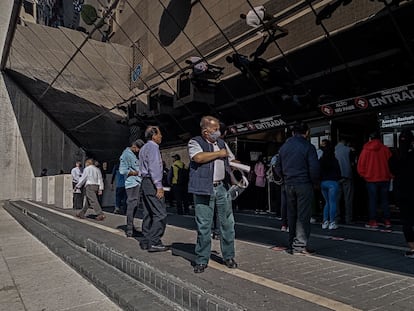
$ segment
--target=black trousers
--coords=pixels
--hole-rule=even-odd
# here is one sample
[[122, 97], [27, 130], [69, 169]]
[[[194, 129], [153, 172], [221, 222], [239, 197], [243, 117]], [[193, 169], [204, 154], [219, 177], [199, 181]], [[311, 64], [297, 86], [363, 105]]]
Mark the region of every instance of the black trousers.
[[143, 202], [144, 204], [142, 227], [143, 240], [140, 242], [150, 245], [148, 246], [162, 244], [161, 238], [164, 234], [166, 226], [167, 210], [166, 211], [165, 199], [157, 199], [156, 194], [157, 189], [150, 178], [144, 178], [141, 185]]
[[187, 187], [184, 185], [173, 184], [175, 185], [172, 185], [172, 191], [175, 201], [176, 201], [177, 213], [181, 215], [184, 213], [187, 214], [189, 213], [189, 209], [187, 197], [188, 195], [187, 191]]
[[401, 215], [400, 213], [402, 223], [403, 225], [403, 231], [406, 242], [414, 242], [414, 233], [413, 229], [414, 223], [414, 199], [412, 198], [399, 198], [398, 203], [400, 209]]

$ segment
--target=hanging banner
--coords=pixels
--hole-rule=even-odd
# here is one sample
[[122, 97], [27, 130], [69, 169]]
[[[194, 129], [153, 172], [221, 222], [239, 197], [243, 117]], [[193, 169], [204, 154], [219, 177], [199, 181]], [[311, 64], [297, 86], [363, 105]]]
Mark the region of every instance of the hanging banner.
[[279, 114], [278, 116], [274, 116], [262, 119], [255, 120], [229, 126], [228, 129], [228, 135], [236, 135], [241, 134], [270, 129], [273, 129], [286, 126], [288, 124], [281, 118]]
[[350, 112], [393, 105], [410, 101], [414, 101], [414, 84], [410, 84], [408, 85], [402, 86], [373, 93], [362, 96], [357, 97], [329, 103], [320, 106], [321, 112], [327, 116], [331, 116]]

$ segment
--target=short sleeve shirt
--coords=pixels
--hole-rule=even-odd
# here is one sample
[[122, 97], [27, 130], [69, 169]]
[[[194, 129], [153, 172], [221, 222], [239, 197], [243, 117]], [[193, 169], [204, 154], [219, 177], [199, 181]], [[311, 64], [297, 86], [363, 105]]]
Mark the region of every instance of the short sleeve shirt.
[[[220, 181], [224, 179], [225, 177], [225, 169], [224, 160], [222, 159], [217, 159], [214, 161], [214, 165], [213, 180], [216, 181]], [[202, 148], [197, 141], [191, 139], [188, 144], [189, 157], [190, 157], [191, 161], [195, 155], [199, 153], [204, 152]], [[228, 159], [230, 161], [234, 160], [235, 158], [234, 154], [231, 151], [227, 144], [226, 145], [225, 143], [228, 154], [229, 154]], [[208, 142], [208, 143], [213, 145], [213, 150], [215, 151], [219, 151], [220, 149], [217, 143], [218, 142], [212, 143]]]

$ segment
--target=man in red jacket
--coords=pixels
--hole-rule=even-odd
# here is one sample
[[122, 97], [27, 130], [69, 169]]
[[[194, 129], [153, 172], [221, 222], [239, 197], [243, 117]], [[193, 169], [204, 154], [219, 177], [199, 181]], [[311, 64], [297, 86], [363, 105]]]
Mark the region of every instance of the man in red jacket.
[[367, 186], [369, 201], [369, 221], [366, 225], [367, 228], [378, 228], [376, 216], [378, 193], [380, 198], [380, 204], [383, 210], [384, 224], [386, 228], [391, 228], [388, 194], [390, 182], [392, 176], [389, 169], [388, 161], [392, 154], [388, 147], [387, 147], [380, 141], [378, 133], [372, 133], [370, 136], [370, 140], [364, 145], [358, 161], [357, 170], [360, 175], [365, 179]]

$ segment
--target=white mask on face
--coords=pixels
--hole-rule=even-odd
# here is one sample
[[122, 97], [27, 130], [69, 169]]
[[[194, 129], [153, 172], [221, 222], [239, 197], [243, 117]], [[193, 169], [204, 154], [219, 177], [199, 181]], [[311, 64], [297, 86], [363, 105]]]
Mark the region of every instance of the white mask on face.
[[212, 133], [208, 133], [208, 135], [211, 141], [215, 142], [221, 135], [221, 134], [220, 130], [218, 130]]

